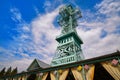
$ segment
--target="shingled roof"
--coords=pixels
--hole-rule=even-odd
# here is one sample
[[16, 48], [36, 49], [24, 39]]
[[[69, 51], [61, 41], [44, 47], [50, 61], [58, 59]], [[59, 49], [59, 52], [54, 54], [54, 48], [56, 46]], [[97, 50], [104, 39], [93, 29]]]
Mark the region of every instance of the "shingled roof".
[[30, 71], [38, 69], [42, 69], [50, 67], [50, 65], [44, 62], [37, 59], [34, 59], [33, 61], [27, 69], [27, 71]]

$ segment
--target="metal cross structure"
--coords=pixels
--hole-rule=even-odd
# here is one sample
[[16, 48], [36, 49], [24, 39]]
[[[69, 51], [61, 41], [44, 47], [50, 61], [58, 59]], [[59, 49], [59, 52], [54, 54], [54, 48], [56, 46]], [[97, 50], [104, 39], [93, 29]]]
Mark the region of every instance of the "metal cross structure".
[[59, 35], [56, 39], [59, 43], [57, 47], [55, 55], [51, 63], [52, 66], [56, 66], [70, 63], [79, 61], [84, 59], [83, 52], [82, 54], [81, 44], [83, 44], [83, 42], [77, 34], [76, 30], [75, 29], [77, 25], [77, 19], [82, 17], [81, 14], [80, 10], [77, 9], [72, 7], [71, 5], [67, 5], [63, 6], [61, 9], [60, 7], [59, 13], [60, 15], [58, 21], [59, 25], [62, 27], [62, 31], [61, 35]]
[[82, 17], [81, 14], [80, 10], [76, 8], [75, 10], [71, 5], [66, 5], [68, 6], [65, 6], [61, 8], [60, 7], [59, 13], [60, 15], [58, 21], [59, 25], [62, 27], [62, 32], [63, 34], [71, 31], [74, 30], [74, 29], [77, 25], [77, 19]]

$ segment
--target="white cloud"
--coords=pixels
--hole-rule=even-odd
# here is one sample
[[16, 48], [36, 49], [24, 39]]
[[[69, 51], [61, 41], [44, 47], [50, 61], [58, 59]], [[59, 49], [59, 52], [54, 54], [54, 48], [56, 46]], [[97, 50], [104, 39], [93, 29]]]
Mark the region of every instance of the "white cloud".
[[24, 25], [22, 29], [24, 30], [22, 31], [29, 32], [30, 30], [29, 25]]
[[59, 7], [57, 8], [53, 11], [50, 13], [44, 14], [46, 15], [41, 15], [36, 18], [31, 22], [32, 28], [33, 39], [34, 43], [38, 46], [35, 47], [36, 52], [42, 55], [43, 55], [44, 59], [44, 61], [46, 61], [45, 59], [47, 59], [47, 62], [48, 60], [50, 64], [50, 62], [51, 56], [51, 54], [52, 56], [55, 51], [57, 44], [55, 40], [55, 38], [58, 34], [59, 35], [60, 32], [59, 29], [55, 28], [55, 26], [53, 24], [54, 19], [55, 19], [58, 14]]
[[[6, 67], [6, 71], [11, 65], [12, 69], [13, 69], [17, 67], [18, 68], [18, 72], [25, 71], [26, 71], [26, 70], [33, 60], [33, 58], [28, 58], [31, 57], [27, 54], [24, 54], [22, 49], [20, 49], [24, 46], [22, 46], [19, 48], [20, 47], [14, 48], [19, 50], [13, 50], [11, 47], [11, 50], [3, 48], [4, 47], [0, 47], [0, 71], [5, 67]], [[18, 55], [16, 58], [15, 54], [17, 54], [23, 56], [23, 58], [19, 59], [18, 60]]]
[[98, 8], [100, 9], [98, 10], [101, 14], [105, 14], [107, 16], [111, 16], [109, 17], [113, 16], [112, 17], [116, 15], [120, 14], [120, 1], [118, 0], [105, 0], [103, 1], [99, 4], [96, 5], [97, 9]]
[[44, 6], [46, 7], [50, 7], [51, 6], [51, 2], [49, 1], [45, 1]]
[[[83, 46], [83, 51], [85, 55], [86, 58], [89, 58], [97, 56], [104, 55], [110, 53], [111, 53], [117, 50], [117, 49], [120, 50], [120, 35], [118, 34], [113, 33], [116, 31], [116, 27], [120, 26], [120, 15], [118, 15], [120, 11], [118, 11], [118, 7], [120, 7], [120, 5], [117, 4], [120, 3], [120, 1], [106, 0], [105, 0], [103, 1], [99, 4], [96, 5], [97, 10], [98, 9], [97, 13], [93, 13], [95, 14], [99, 15], [98, 16], [102, 14], [107, 17], [103, 18], [99, 18], [99, 20], [96, 20], [93, 16], [93, 20], [91, 22], [90, 20], [82, 21], [79, 22], [78, 32], [81, 37], [82, 38], [84, 43]], [[102, 30], [105, 30], [107, 34], [104, 38], [102, 38], [100, 37], [102, 33]], [[85, 28], [89, 28], [91, 30], [86, 30]]]
[[105, 37], [104, 38], [100, 38], [101, 32], [102, 29], [100, 28], [95, 28], [97, 29], [92, 29], [87, 31], [80, 29], [78, 29], [78, 33], [81, 37], [84, 43], [82, 46], [84, 55], [85, 55], [85, 58], [90, 58], [102, 55], [108, 54], [117, 51], [115, 50], [120, 50], [120, 44], [119, 46], [120, 40], [120, 36], [116, 34], [109, 34]]
[[[11, 65], [12, 69], [13, 69], [17, 67], [18, 68], [18, 72], [26, 71], [26, 70], [29, 66], [33, 60], [34, 59], [30, 59], [22, 58], [24, 59], [16, 60], [15, 60], [9, 63], [10, 62], [1, 62], [2, 66], [1, 64], [0, 67], [6, 66], [6, 69], [10, 67]], [[2, 69], [2, 68], [1, 67], [1, 69]]]
[[22, 21], [22, 17], [21, 14], [17, 8], [11, 8], [10, 11], [12, 14], [12, 15], [11, 19], [16, 22], [18, 21], [21, 22]]
[[12, 53], [8, 50], [0, 46], [0, 53], [3, 53], [8, 55], [9, 53], [9, 56], [13, 56], [15, 55], [11, 54]]
[[48, 13], [53, 11], [58, 7], [61, 5], [63, 5], [63, 2], [65, 1], [61, 0], [57, 0], [49, 1], [51, 0], [46, 0], [44, 3], [43, 7], [46, 13], [47, 12]]
[[39, 9], [35, 6], [34, 5], [34, 9], [37, 15], [39, 14]]

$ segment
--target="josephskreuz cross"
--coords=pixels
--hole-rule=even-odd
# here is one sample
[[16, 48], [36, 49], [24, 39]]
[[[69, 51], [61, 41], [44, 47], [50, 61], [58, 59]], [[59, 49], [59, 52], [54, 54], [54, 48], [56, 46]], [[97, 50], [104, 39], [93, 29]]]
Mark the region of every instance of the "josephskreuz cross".
[[80, 10], [76, 8], [74, 8], [70, 5], [66, 5], [66, 6], [60, 8], [59, 15], [60, 13], [59, 19], [58, 17], [58, 22], [59, 24], [62, 28], [62, 32], [63, 34], [71, 31], [74, 30], [74, 29], [77, 25], [77, 19], [82, 17]]

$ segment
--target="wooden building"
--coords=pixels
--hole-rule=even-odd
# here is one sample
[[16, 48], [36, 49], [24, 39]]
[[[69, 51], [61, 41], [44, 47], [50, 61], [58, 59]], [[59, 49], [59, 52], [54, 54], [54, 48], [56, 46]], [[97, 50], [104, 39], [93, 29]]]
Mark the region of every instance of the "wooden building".
[[[33, 68], [33, 70], [21, 73], [20, 73], [13, 75], [5, 76], [1, 77], [1, 80], [120, 80], [120, 52], [119, 51], [106, 55], [102, 56], [89, 59], [84, 60], [77, 62], [63, 65], [59, 66], [43, 68], [39, 67], [40, 68], [35, 69], [35, 67], [31, 67]], [[32, 65], [34, 63], [33, 61]]]

